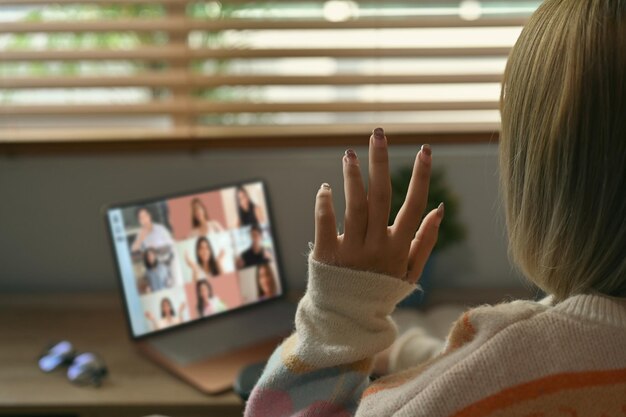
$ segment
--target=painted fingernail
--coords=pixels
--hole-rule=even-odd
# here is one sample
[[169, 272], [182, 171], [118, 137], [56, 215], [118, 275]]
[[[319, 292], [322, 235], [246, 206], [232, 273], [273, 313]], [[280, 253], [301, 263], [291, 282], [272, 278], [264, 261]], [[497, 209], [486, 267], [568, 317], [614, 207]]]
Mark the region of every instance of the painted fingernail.
[[330, 190], [331, 188], [329, 184], [327, 183], [322, 183], [320, 188], [326, 190]]
[[429, 164], [432, 160], [432, 150], [430, 146], [431, 145], [425, 144], [421, 146], [420, 155], [420, 159], [424, 162]]
[[440, 224], [442, 219], [443, 219], [445, 210], [445, 207], [443, 202], [441, 202], [438, 207], [437, 210], [437, 216], [439, 220], [438, 224]]
[[347, 162], [352, 163], [356, 163], [357, 161], [357, 156], [354, 150], [350, 149], [348, 149], [345, 151], [345, 155]]
[[377, 127], [379, 128], [377, 128], [373, 130], [374, 144], [377, 146], [384, 146], [385, 144], [385, 133], [383, 128]]

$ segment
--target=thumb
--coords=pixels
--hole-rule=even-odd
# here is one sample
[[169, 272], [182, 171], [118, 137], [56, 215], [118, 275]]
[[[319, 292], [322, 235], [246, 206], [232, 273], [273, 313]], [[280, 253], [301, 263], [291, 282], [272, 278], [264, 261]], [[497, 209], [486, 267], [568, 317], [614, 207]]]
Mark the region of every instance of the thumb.
[[330, 187], [327, 183], [323, 183], [317, 193], [315, 207], [315, 241], [313, 253], [313, 258], [318, 261], [327, 263], [332, 262], [337, 243], [337, 233], [335, 216], [332, 198], [332, 192]]

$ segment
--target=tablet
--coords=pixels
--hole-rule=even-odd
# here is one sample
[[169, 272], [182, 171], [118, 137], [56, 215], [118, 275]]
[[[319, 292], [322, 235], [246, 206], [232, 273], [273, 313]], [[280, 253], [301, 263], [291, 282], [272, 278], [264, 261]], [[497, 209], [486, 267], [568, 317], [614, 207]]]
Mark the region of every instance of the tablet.
[[106, 210], [106, 220], [116, 262], [132, 337], [136, 339], [236, 311], [254, 305], [283, 297], [284, 285], [279, 264], [265, 184], [260, 179], [204, 190], [112, 206]]

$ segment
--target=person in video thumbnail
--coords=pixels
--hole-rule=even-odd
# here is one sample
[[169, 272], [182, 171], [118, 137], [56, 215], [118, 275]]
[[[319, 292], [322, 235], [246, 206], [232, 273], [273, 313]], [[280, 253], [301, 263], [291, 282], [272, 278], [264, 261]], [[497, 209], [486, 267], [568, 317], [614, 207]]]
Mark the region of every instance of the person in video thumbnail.
[[237, 260], [237, 265], [239, 269], [270, 262], [272, 260], [271, 256], [263, 246], [262, 241], [262, 229], [257, 225], [253, 225], [250, 230], [251, 235], [252, 245], [247, 250], [242, 253]]
[[197, 239], [195, 247], [196, 263], [191, 259], [188, 253], [185, 254], [185, 259], [187, 264], [192, 271], [192, 277], [193, 281], [197, 281], [200, 279], [210, 277], [215, 277], [223, 273], [223, 269], [221, 264], [224, 254], [223, 250], [218, 256], [216, 256], [207, 237], [202, 236]]
[[180, 324], [183, 320], [182, 316], [183, 316], [185, 305], [184, 301], [181, 303], [178, 310], [178, 315], [177, 317], [172, 302], [168, 297], [163, 297], [160, 303], [160, 318], [156, 319], [152, 313], [148, 311], [144, 314], [155, 330], [156, 329], [162, 329], [174, 325]]
[[236, 195], [239, 218], [239, 223], [238, 227], [242, 227], [247, 225], [258, 226], [259, 224], [264, 222], [264, 216], [261, 207], [253, 202], [248, 192], [243, 186], [237, 187]]
[[218, 297], [214, 294], [212, 286], [206, 279], [196, 281], [197, 310], [200, 317], [206, 316], [219, 313], [228, 309], [227, 305]]
[[273, 271], [269, 263], [262, 263], [257, 266], [256, 273], [256, 280], [258, 291], [258, 299], [265, 299], [273, 297], [277, 294], [277, 289], [276, 282]]
[[143, 260], [146, 271], [146, 280], [147, 280], [150, 292], [155, 292], [172, 286], [173, 282], [169, 266], [173, 258], [173, 254], [170, 252], [165, 260], [161, 261], [157, 256], [155, 249], [150, 247], [143, 252]]
[[171, 234], [165, 226], [157, 223], [153, 223], [152, 216], [146, 207], [140, 207], [136, 212], [138, 220], [141, 226], [140, 231], [131, 248], [134, 253], [148, 247], [159, 248], [165, 246], [170, 246], [174, 244]]
[[192, 229], [190, 233], [190, 237], [204, 236], [210, 233], [217, 233], [222, 232], [225, 230], [219, 221], [211, 220], [207, 209], [200, 199], [194, 198], [191, 202], [191, 219]]

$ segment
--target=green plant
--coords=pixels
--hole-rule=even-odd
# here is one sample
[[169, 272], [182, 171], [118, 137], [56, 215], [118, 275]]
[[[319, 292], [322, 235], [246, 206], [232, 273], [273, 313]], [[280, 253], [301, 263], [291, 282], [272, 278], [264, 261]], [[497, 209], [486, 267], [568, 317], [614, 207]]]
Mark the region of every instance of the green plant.
[[[445, 206], [445, 215], [439, 231], [439, 236], [435, 250], [441, 250], [463, 240], [466, 234], [465, 228], [458, 219], [459, 203], [457, 196], [451, 191], [445, 179], [445, 172], [441, 169], [434, 169], [431, 175], [429, 190], [428, 202], [425, 214], [437, 207], [442, 201]], [[391, 177], [392, 189], [392, 198], [391, 207], [390, 224], [392, 223], [404, 201], [408, 188], [412, 173], [412, 167], [405, 166], [397, 170]]]

